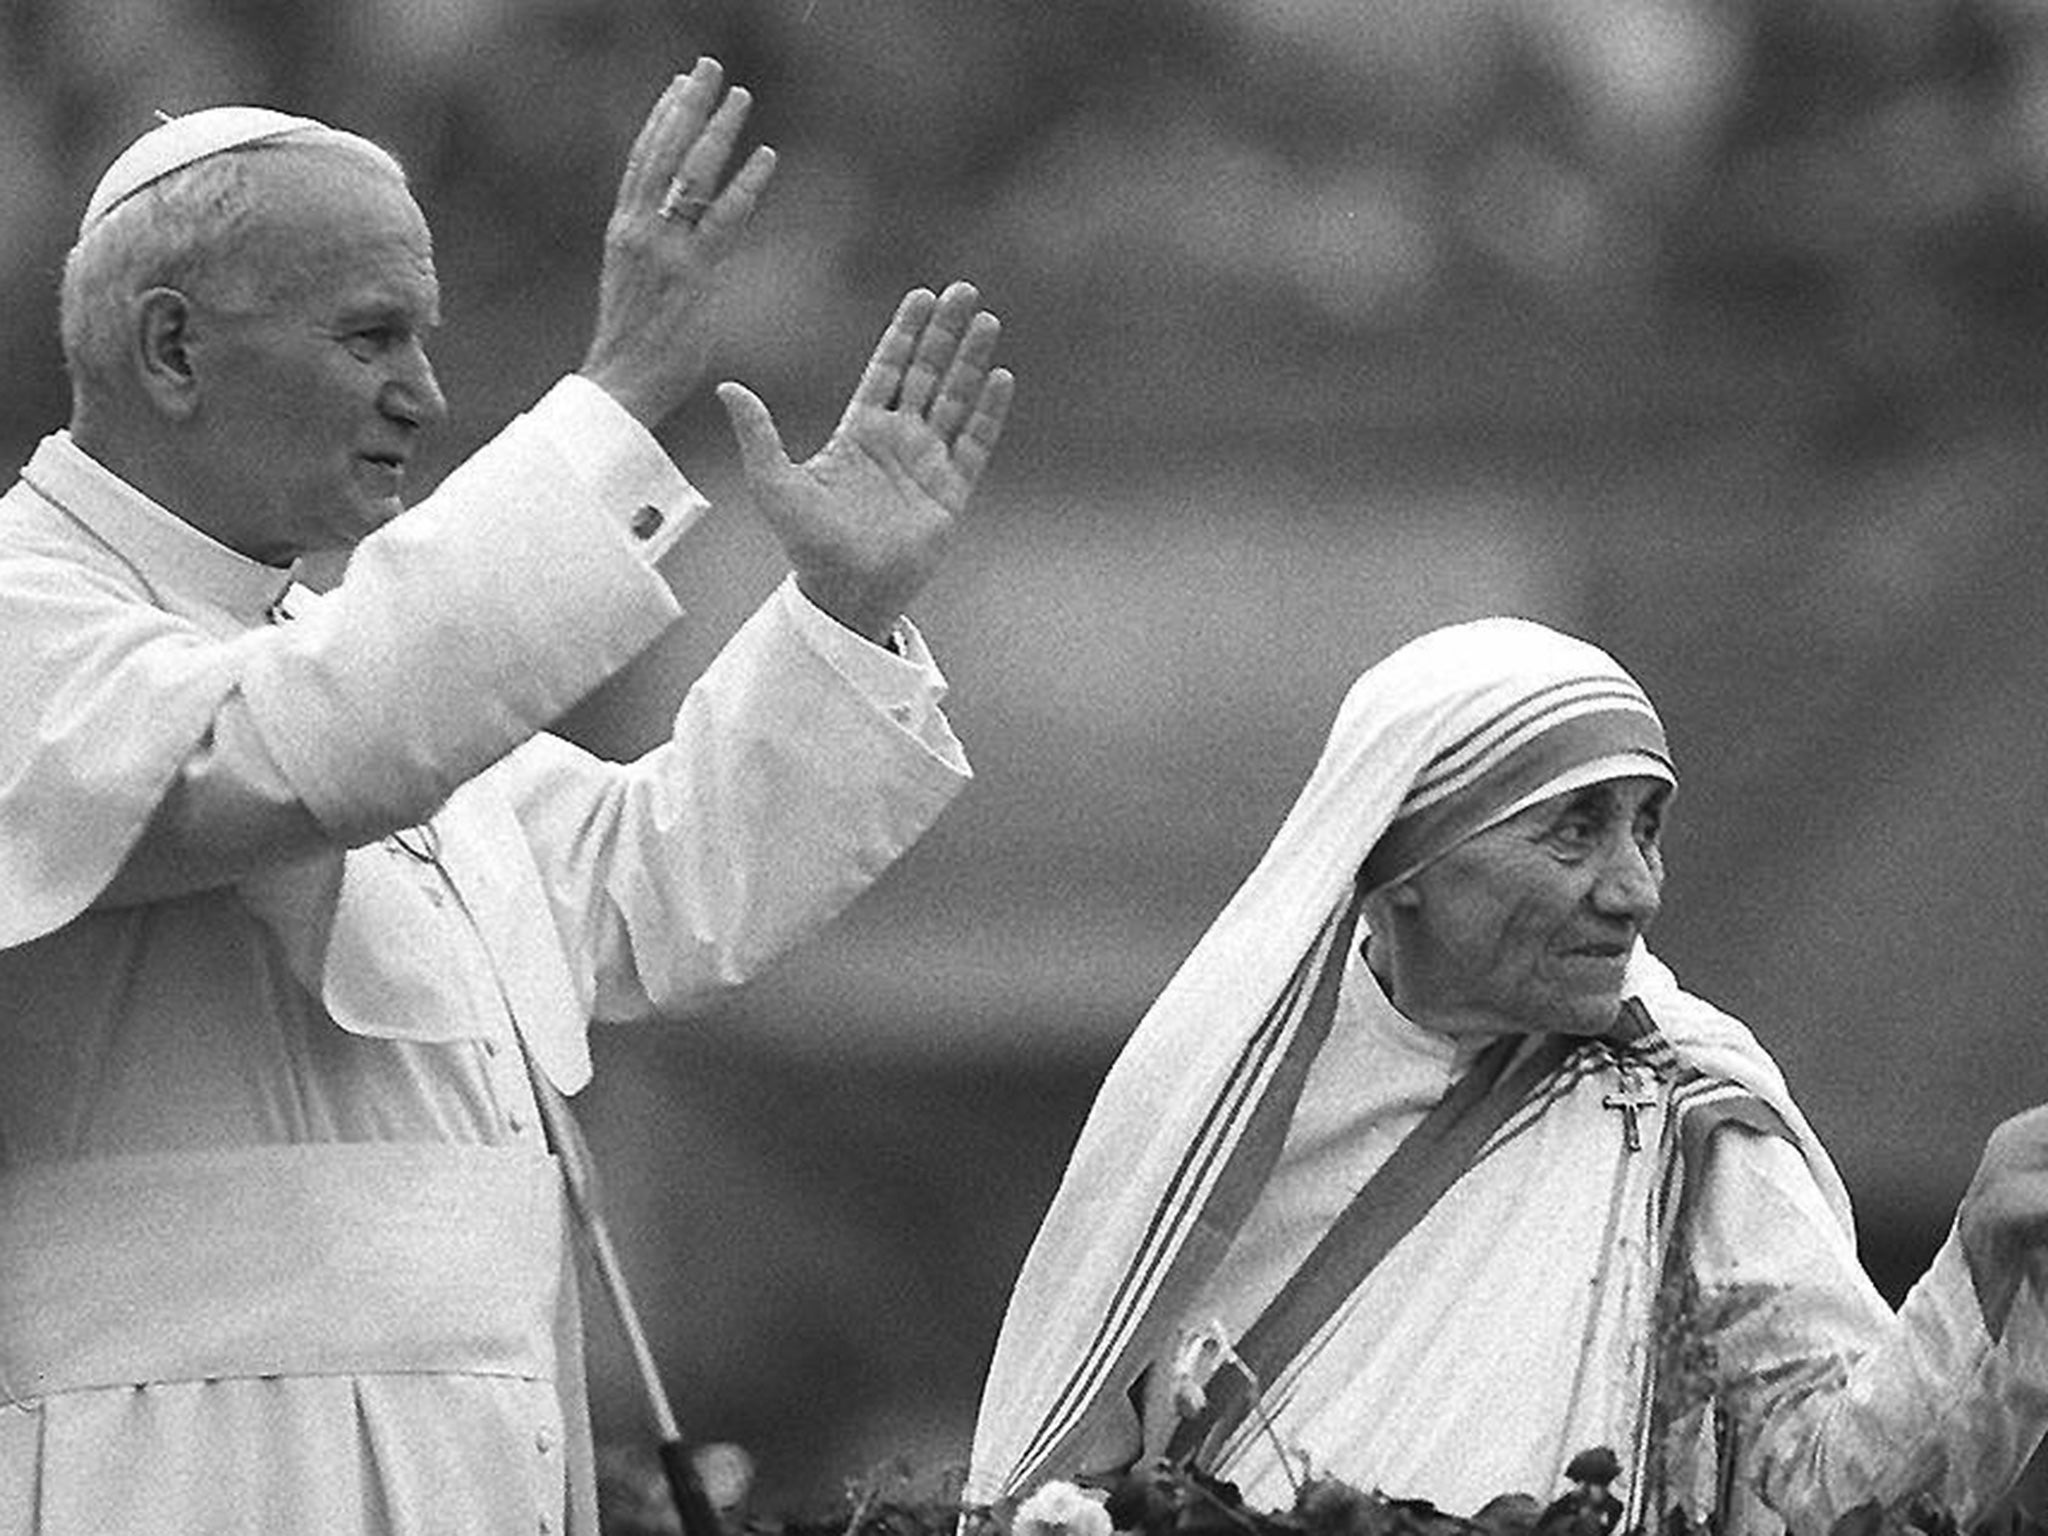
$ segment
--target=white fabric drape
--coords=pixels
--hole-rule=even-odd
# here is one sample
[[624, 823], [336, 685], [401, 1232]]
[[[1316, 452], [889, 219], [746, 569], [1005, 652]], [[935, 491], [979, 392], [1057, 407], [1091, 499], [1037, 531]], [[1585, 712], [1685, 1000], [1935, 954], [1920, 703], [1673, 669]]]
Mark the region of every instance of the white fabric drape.
[[[943, 686], [915, 634], [903, 660], [839, 630], [787, 586], [772, 595], [688, 692], [669, 739], [634, 764], [611, 764], [537, 732], [675, 619], [674, 598], [625, 530], [637, 504], [694, 496], [648, 437], [665, 475], [637, 484], [628, 464], [573, 462], [559, 444], [602, 440], [579, 412], [616, 410], [598, 391], [559, 388], [430, 498], [363, 544], [343, 586], [282, 627], [265, 621], [286, 580], [196, 535], [55, 437], [0, 504], [0, 616], [13, 668], [0, 698], [0, 1179], [61, 1164], [145, 1163], [356, 1142], [546, 1155], [521, 1040], [557, 1086], [573, 1091], [589, 1076], [588, 1021], [674, 1016], [748, 976], [840, 909], [917, 836], [966, 780], [966, 763], [935, 704]], [[0, 1359], [0, 1536], [132, 1536], [165, 1531], [392, 1536], [595, 1528], [575, 1271], [566, 1253], [553, 1286], [552, 1374], [374, 1369], [169, 1380], [38, 1394], [27, 1363]], [[172, 784], [222, 827], [247, 824], [305, 844], [232, 880], [125, 905], [94, 904], [116, 871], [147, 854], [178, 875], [179, 840], [138, 843]], [[429, 817], [438, 861], [419, 858], [388, 834]], [[37, 1245], [39, 1233], [5, 1230], [0, 1245]], [[281, 1261], [318, 1264], [317, 1246]]]
[[[1241, 1328], [1318, 1234], [1287, 1229], [1304, 1168], [1285, 1158], [1220, 1269], [1195, 1173], [1219, 1166], [1251, 1123], [1257, 1088], [1244, 1073], [1246, 1045], [1426, 766], [1508, 708], [1567, 679], [1624, 673], [1599, 650], [1525, 621], [1494, 619], [1442, 629], [1404, 646], [1353, 686], [1315, 771], [1268, 850], [1140, 1023], [1108, 1075], [1012, 1295], [984, 1390], [966, 1498], [993, 1503], [1135, 1447], [1127, 1389], [1184, 1328], [1222, 1310]], [[1727, 1187], [1752, 1190], [1758, 1178], [1792, 1187], [1770, 1207], [1797, 1211], [1798, 1242], [1723, 1193], [1704, 1284], [1768, 1290], [1773, 1324], [1727, 1335], [1730, 1389], [1758, 1430], [1750, 1466], [1777, 1507], [1817, 1522], [1863, 1497], [1891, 1497], [1918, 1477], [1961, 1504], [1996, 1494], [2040, 1435], [2043, 1315], [2032, 1293], [1997, 1347], [1986, 1337], [1954, 1240], [1896, 1319], [1856, 1265], [1849, 1202], [1841, 1181], [1774, 1064], [1743, 1025], [1681, 988], [1667, 967], [1639, 945], [1626, 979], [1685, 1068], [1756, 1095], [1789, 1127], [1796, 1153], [1760, 1136], [1734, 1135]], [[1555, 1224], [1607, 1199], [1612, 1131], [1595, 1098], [1590, 1112], [1561, 1104], [1553, 1120], [1452, 1195], [1364, 1286], [1356, 1316], [1376, 1318], [1372, 1345], [1323, 1353], [1324, 1388], [1290, 1388], [1293, 1421], [1314, 1455], [1320, 1390], [1334, 1412], [1373, 1412], [1388, 1428], [1326, 1435], [1374, 1462], [1318, 1461], [1326, 1470], [1404, 1495], [1466, 1497], [1496, 1476], [1541, 1493], [1560, 1469], [1488, 1454], [1513, 1437], [1499, 1413], [1552, 1419], [1535, 1433], [1548, 1458], [1563, 1407], [1534, 1383], [1571, 1380], [1576, 1371], [1506, 1369], [1480, 1342], [1496, 1329], [1579, 1350], [1578, 1316], [1540, 1282], [1564, 1274], [1583, 1287], [1587, 1262]], [[1298, 1118], [1332, 1112], [1345, 1129], [1347, 1195], [1463, 1068], [1462, 1048], [1401, 1021], [1373, 1030], [1356, 1022], [1369, 980], [1347, 990], [1347, 1010], [1311, 1074]], [[1595, 1370], [1641, 1345], [1648, 1289], [1612, 1316]], [[1284, 1503], [1285, 1483], [1248, 1434], [1234, 1453], [1259, 1492]], [[1368, 1400], [1339, 1382], [1373, 1370], [1387, 1397]], [[1783, 1390], [1787, 1359], [1808, 1365], [1798, 1390]], [[1506, 1249], [1489, 1245], [1498, 1231], [1521, 1234]], [[1937, 1410], [1925, 1403], [1930, 1382], [1943, 1383]], [[1322, 1221], [1343, 1202], [1323, 1196]]]

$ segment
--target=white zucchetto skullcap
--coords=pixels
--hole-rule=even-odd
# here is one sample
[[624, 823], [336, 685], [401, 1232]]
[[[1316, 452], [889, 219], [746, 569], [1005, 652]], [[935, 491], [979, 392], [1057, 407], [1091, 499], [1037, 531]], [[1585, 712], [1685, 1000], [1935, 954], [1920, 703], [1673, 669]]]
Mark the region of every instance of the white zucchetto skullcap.
[[131, 143], [108, 167], [90, 197], [78, 230], [81, 237], [116, 205], [162, 177], [215, 154], [298, 131], [326, 127], [317, 120], [260, 107], [232, 105], [207, 108], [166, 120]]

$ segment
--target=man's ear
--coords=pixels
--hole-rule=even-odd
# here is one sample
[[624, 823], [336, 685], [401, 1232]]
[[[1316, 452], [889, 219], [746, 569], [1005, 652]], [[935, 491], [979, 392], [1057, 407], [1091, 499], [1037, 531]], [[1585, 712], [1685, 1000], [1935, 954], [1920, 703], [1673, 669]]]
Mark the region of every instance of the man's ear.
[[134, 358], [138, 382], [144, 394], [166, 415], [181, 420], [189, 417], [198, 405], [198, 380], [189, 349], [192, 306], [184, 294], [170, 287], [155, 287], [142, 294], [136, 309]]

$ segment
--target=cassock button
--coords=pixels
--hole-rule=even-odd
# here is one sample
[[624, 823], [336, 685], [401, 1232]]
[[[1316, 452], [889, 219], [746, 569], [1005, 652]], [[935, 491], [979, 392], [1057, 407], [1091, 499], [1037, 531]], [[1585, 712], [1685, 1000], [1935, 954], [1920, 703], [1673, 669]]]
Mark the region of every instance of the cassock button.
[[665, 520], [664, 515], [658, 507], [650, 504], [643, 504], [633, 513], [629, 529], [635, 538], [643, 541], [651, 538], [661, 530]]
[[542, 1455], [546, 1455], [554, 1449], [554, 1439], [548, 1429], [542, 1428], [536, 1433], [535, 1442], [537, 1451]]
[[508, 1116], [508, 1126], [511, 1132], [516, 1135], [523, 1133], [526, 1127], [525, 1118], [520, 1113], [514, 1112]]

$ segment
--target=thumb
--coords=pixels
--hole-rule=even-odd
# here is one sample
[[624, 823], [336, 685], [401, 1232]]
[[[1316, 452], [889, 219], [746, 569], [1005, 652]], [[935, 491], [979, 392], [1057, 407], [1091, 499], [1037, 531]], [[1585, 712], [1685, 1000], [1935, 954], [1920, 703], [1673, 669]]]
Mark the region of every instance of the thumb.
[[739, 383], [727, 381], [716, 386], [716, 395], [725, 408], [732, 426], [745, 472], [750, 479], [772, 476], [789, 467], [790, 462], [768, 407], [755, 393]]

